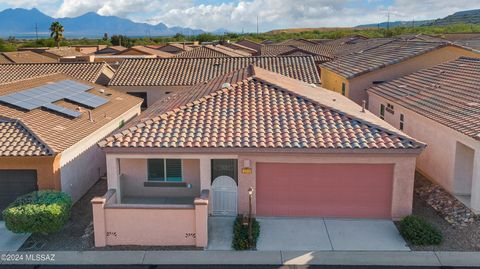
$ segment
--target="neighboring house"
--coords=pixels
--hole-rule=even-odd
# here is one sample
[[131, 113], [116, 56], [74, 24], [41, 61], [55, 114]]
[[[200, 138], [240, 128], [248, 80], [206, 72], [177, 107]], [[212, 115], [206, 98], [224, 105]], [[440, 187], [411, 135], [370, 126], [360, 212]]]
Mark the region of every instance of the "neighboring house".
[[260, 51], [263, 44], [258, 43], [247, 39], [243, 39], [236, 42], [235, 43], [255, 50], [258, 52]]
[[295, 46], [310, 45], [314, 45], [318, 44], [316, 42], [305, 39], [299, 38], [301, 39], [290, 39], [286, 40], [276, 43], [278, 45], [290, 45]]
[[281, 45], [274, 44], [270, 45], [264, 45], [261, 49], [259, 53], [262, 56], [312, 56], [316, 64], [319, 64], [330, 61], [334, 59], [327, 47], [321, 44], [299, 45], [296, 46], [292, 45]]
[[466, 47], [479, 51], [480, 51], [480, 38], [476, 38], [478, 39], [459, 40], [454, 42], [454, 44], [455, 44]]
[[248, 57], [253, 55], [242, 50], [237, 50], [221, 45], [202, 45], [191, 50], [179, 53], [173, 57], [180, 58], [201, 58], [234, 57]]
[[74, 78], [102, 85], [106, 85], [114, 75], [114, 71], [108, 64], [101, 62], [103, 63], [41, 63], [19, 64], [0, 64], [0, 84], [50, 74], [62, 73], [74, 77]]
[[55, 60], [60, 61], [61, 58], [66, 57], [72, 57], [81, 56], [85, 55], [85, 54], [76, 50], [76, 48], [70, 47], [61, 47], [59, 48], [50, 48], [46, 50], [41, 54], [48, 57], [49, 57]]
[[105, 172], [105, 154], [97, 147], [96, 143], [140, 113], [141, 99], [124, 94], [102, 86], [61, 74], [55, 74], [7, 83], [0, 85], [0, 211], [20, 195], [39, 189], [52, 189], [67, 192], [72, 196], [73, 201], [77, 201]]
[[403, 130], [409, 135], [427, 143], [428, 147], [419, 157], [417, 161], [418, 170], [432, 180], [440, 184], [476, 212], [480, 212], [480, 89], [479, 85], [480, 77], [480, 58], [461, 58], [425, 69], [389, 82], [372, 87], [368, 90], [369, 98], [369, 108], [372, 112], [381, 117], [394, 126]]
[[174, 56], [173, 54], [169, 53], [156, 49], [149, 48], [145, 46], [133, 46], [114, 55], [149, 55], [154, 56], [158, 58], [169, 58]]
[[84, 54], [93, 54], [103, 49], [107, 48], [107, 45], [72, 45], [70, 46], [74, 48], [79, 52], [80, 52]]
[[57, 62], [57, 61], [49, 57], [41, 55], [41, 54], [30, 51], [16, 51], [14, 52], [2, 52], [0, 55], [0, 63], [53, 63]]
[[240, 68], [243, 68], [251, 64], [255, 64], [268, 70], [310, 83], [320, 85], [320, 80], [316, 66], [312, 57], [308, 56], [299, 57], [295, 56], [287, 56], [285, 57], [231, 57], [209, 58], [180, 58], [158, 59], [126, 59], [118, 69], [109, 84], [112, 88], [141, 97], [145, 100], [142, 108], [145, 108], [157, 101], [175, 92], [187, 89], [196, 84], [208, 81], [214, 78], [231, 72]]
[[342, 94], [359, 104], [368, 98], [366, 90], [373, 85], [383, 83], [408, 74], [424, 68], [427, 68], [463, 56], [474, 56], [479, 55], [476, 52], [466, 48], [447, 43], [429, 42], [405, 41], [394, 40], [382, 45], [337, 58], [336, 60], [324, 63], [320, 65], [321, 69], [322, 87]]
[[178, 54], [183, 52], [192, 50], [194, 47], [185, 43], [169, 43], [169, 44], [159, 47], [158, 50], [173, 54]]
[[423, 34], [404, 34], [396, 37], [400, 39], [400, 40], [409, 41], [414, 41], [433, 42], [445, 42], [449, 41], [439, 36], [435, 36]]
[[246, 46], [241, 45], [237, 43], [225, 42], [223, 42], [222, 45], [229, 48], [236, 50], [239, 50], [248, 53], [253, 56], [257, 56], [258, 52], [257, 50], [250, 48]]
[[263, 217], [332, 217], [398, 219], [410, 214], [412, 210], [415, 159], [424, 146], [339, 94], [253, 66], [250, 66], [201, 84], [162, 100], [148, 113], [148, 117], [130, 125], [99, 143], [106, 153], [109, 193], [93, 200], [95, 239], [96, 246], [113, 245], [194, 245], [206, 247], [208, 230], [206, 224], [208, 215], [233, 216], [249, 212], [249, 188], [253, 188], [252, 213]]
[[128, 48], [121, 46], [108, 46], [108, 47], [101, 49], [95, 52], [95, 55], [110, 55], [117, 54], [121, 52], [126, 50]]

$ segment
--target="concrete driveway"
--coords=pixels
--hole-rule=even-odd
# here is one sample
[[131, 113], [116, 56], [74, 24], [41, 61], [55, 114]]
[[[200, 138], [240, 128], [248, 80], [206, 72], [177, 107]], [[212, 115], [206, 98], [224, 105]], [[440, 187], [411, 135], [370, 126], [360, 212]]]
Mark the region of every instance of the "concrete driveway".
[[0, 221], [0, 251], [17, 251], [23, 244], [28, 238], [31, 234], [17, 234], [13, 233], [6, 228], [5, 225], [4, 221]]
[[345, 251], [365, 251], [372, 250], [395, 251], [408, 251], [410, 250], [396, 228], [393, 222], [388, 220], [329, 219], [319, 218], [287, 218], [273, 217], [271, 218], [257, 218], [260, 223], [261, 229], [260, 237], [257, 246], [257, 250], [289, 250], [293, 251], [300, 250], [321, 250], [328, 251], [332, 250]]

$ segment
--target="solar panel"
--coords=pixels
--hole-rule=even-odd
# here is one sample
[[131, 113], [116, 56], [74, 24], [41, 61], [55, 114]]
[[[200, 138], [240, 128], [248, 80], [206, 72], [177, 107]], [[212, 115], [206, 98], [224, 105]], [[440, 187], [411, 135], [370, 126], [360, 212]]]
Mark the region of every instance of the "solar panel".
[[54, 104], [44, 104], [43, 107], [56, 112], [67, 115], [71, 117], [79, 117], [81, 114], [81, 112], [71, 110]]
[[77, 117], [81, 115], [81, 113], [53, 104], [53, 102], [65, 99], [92, 108], [96, 108], [108, 102], [108, 100], [99, 96], [86, 92], [88, 90], [92, 89], [92, 86], [84, 84], [71, 80], [64, 80], [53, 83], [50, 83], [40, 86], [0, 97], [0, 102], [6, 103], [23, 109], [30, 110], [42, 107], [64, 114], [71, 117]]

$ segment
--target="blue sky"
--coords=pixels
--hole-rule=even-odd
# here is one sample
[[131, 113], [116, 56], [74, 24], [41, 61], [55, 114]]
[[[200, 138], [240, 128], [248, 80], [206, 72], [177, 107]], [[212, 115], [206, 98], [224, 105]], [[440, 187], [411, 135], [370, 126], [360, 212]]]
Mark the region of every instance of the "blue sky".
[[87, 12], [96, 12], [102, 15], [113, 15], [130, 19], [139, 22], [145, 22], [155, 24], [161, 22], [171, 26], [178, 26], [214, 30], [220, 28], [236, 31], [254, 31], [256, 27], [256, 17], [259, 17], [260, 31], [283, 28], [304, 27], [338, 27], [385, 21], [389, 12], [392, 21], [399, 20], [413, 20], [432, 19], [446, 16], [457, 11], [480, 8], [480, 1], [470, 0], [0, 0], [0, 9], [20, 7], [25, 8], [35, 7], [47, 14], [54, 17], [71, 17], [80, 15]]

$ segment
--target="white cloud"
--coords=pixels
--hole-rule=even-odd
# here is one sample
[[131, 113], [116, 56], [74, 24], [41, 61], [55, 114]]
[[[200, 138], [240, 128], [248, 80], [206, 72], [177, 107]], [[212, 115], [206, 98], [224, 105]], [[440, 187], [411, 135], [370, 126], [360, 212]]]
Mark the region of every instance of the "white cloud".
[[[293, 0], [224, 0], [223, 3], [201, 4], [193, 0], [62, 0], [56, 0], [62, 2], [59, 8], [52, 15], [59, 17], [76, 16], [92, 11], [104, 15], [112, 15], [129, 18], [135, 21], [153, 23], [163, 22], [169, 26], [178, 26], [213, 30], [221, 28], [237, 31], [256, 31], [256, 16], [259, 18], [260, 31], [266, 31], [271, 29], [301, 27], [318, 27], [351, 26], [359, 24], [380, 22], [386, 20], [387, 12], [390, 12], [391, 20], [411, 20], [414, 16], [416, 20], [443, 17], [457, 11], [476, 8], [480, 8], [480, 2], [468, 0], [394, 0], [393, 4], [385, 6], [384, 1], [376, 0], [305, 0], [301, 1]], [[44, 0], [0, 0], [0, 2], [11, 6], [34, 7], [41, 7], [51, 6], [52, 1]]]

